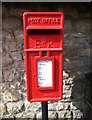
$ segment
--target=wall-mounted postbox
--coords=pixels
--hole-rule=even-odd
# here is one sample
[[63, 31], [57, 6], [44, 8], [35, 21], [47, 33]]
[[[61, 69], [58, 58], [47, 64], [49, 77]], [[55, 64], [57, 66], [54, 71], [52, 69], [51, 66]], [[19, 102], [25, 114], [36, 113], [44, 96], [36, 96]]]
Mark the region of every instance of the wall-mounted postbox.
[[27, 98], [29, 102], [49, 101], [59, 100], [62, 99], [62, 88], [63, 60], [63, 37], [64, 21], [64, 17], [63, 13], [59, 12], [25, 12], [23, 15], [24, 33], [24, 41], [25, 59], [26, 71], [26, 75], [27, 83], [26, 81], [27, 91]]

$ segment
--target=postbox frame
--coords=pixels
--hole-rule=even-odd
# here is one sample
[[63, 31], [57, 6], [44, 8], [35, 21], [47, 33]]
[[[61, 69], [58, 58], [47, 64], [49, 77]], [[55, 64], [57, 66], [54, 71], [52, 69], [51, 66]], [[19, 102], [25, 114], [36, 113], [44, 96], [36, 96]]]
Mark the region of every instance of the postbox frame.
[[[63, 73], [62, 68], [63, 70], [63, 43], [64, 43], [63, 39], [64, 23], [64, 14], [61, 12], [25, 12], [23, 15], [24, 31], [24, 43], [25, 55], [26, 71], [26, 75], [27, 83], [26, 81], [27, 95], [27, 100], [30, 102], [35, 102], [46, 101], [61, 100], [62, 98], [62, 87]], [[60, 74], [58, 78], [60, 83], [59, 88], [58, 94], [59, 94], [57, 97], [55, 93], [55, 97], [43, 98], [39, 98], [39, 95], [38, 98], [34, 98], [34, 96], [32, 99], [31, 93], [32, 95], [31, 91], [32, 93], [31, 88], [29, 74], [29, 58], [30, 60], [29, 55], [30, 52], [34, 52], [35, 54], [36, 50], [38, 53], [38, 50], [40, 54], [38, 55], [41, 57], [36, 58], [38, 57], [33, 58], [35, 59], [36, 69], [37, 67], [37, 60], [38, 60], [42, 58], [43, 59], [41, 55], [42, 53], [42, 51], [47, 51], [47, 54], [49, 55], [45, 56], [49, 59], [52, 56], [49, 56], [50, 53], [56, 51], [56, 52], [60, 52], [62, 53], [59, 59], [62, 60], [62, 64], [61, 62], [59, 66], [58, 65], [60, 72], [59, 70], [59, 74]], [[43, 49], [39, 48], [36, 49], [32, 48], [28, 48], [27, 37], [28, 33], [26, 32], [29, 30], [42, 30], [40, 29], [53, 30], [60, 30], [60, 34], [61, 35], [61, 32], [62, 34], [63, 35], [59, 37], [61, 38], [59, 39], [62, 39], [62, 42], [60, 41], [60, 48], [41, 48]], [[36, 26], [28, 26], [27, 23], [27, 15], [42, 15], [40, 14], [44, 15], [42, 14], [49, 15], [61, 15], [61, 19], [63, 20], [60, 21], [60, 25], [58, 26], [41, 26], [41, 27], [34, 25]], [[53, 75], [53, 81], [52, 79], [53, 83], [53, 86], [49, 88], [50, 87], [46, 87], [38, 88], [38, 87], [36, 88], [40, 91], [43, 91], [44, 88], [44, 91], [43, 94], [46, 90], [48, 94], [51, 91], [49, 90], [53, 90], [53, 94], [54, 92], [55, 87], [54, 87], [56, 83], [55, 79], [56, 79], [54, 74]], [[55, 73], [56, 66], [54, 66], [52, 65], [53, 69], [52, 67], [53, 74], [54, 72]], [[56, 62], [54, 58], [53, 59], [52, 61], [54, 65], [55, 63], [56, 65]], [[38, 83], [35, 84], [38, 85]], [[37, 82], [37, 77], [36, 80]], [[61, 79], [61, 83], [60, 81]]]

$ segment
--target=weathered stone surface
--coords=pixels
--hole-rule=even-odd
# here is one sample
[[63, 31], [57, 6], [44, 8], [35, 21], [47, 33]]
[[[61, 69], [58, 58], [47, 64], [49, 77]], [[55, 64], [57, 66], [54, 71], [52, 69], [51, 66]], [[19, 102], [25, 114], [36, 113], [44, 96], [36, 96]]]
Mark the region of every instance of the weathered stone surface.
[[11, 52], [10, 54], [11, 56], [14, 61], [18, 61], [22, 60], [22, 56], [21, 52]]
[[15, 40], [15, 36], [14, 36], [12, 31], [2, 30], [2, 37], [6, 43], [9, 42], [14, 42]]
[[7, 90], [3, 93], [1, 93], [2, 97], [2, 101], [6, 102], [11, 101], [16, 101], [21, 99], [21, 94], [20, 94], [15, 90], [14, 89], [10, 91], [8, 90]]
[[68, 91], [63, 91], [63, 99], [70, 98], [71, 98], [72, 90], [71, 89]]
[[8, 9], [7, 7], [3, 6], [2, 9], [2, 16], [3, 16], [7, 13]]
[[58, 118], [63, 118], [61, 119], [65, 118], [65, 114], [68, 112], [64, 111], [61, 111], [59, 112], [58, 113]]
[[2, 53], [0, 51], [0, 68], [2, 65]]
[[37, 111], [41, 109], [41, 103], [40, 102], [32, 103], [31, 103], [26, 100], [25, 103], [25, 111]]
[[11, 81], [18, 80], [20, 76], [20, 73], [14, 68], [13, 68], [9, 70], [6, 69], [3, 74], [4, 74], [4, 81], [9, 81], [7, 82]]
[[78, 93], [76, 96], [76, 93], [72, 93], [73, 100], [79, 102], [80, 100], [81, 102], [83, 98], [84, 100], [84, 94], [82, 93]]
[[[9, 51], [7, 52], [16, 52], [20, 50], [20, 46], [19, 45], [14, 39], [12, 36], [9, 36], [9, 39], [7, 35], [7, 38], [3, 39], [2, 43], [3, 51], [5, 52]], [[11, 39], [11, 37], [12, 37], [12, 38]]]
[[24, 8], [20, 9], [22, 8], [16, 8], [18, 9], [13, 9], [9, 11], [9, 14], [12, 16], [14, 16], [22, 18], [23, 17], [23, 13], [29, 11], [28, 9], [22, 9]]
[[83, 102], [71, 102], [71, 109], [74, 110], [78, 110], [78, 108], [81, 112], [82, 111], [84, 106], [85, 106]]
[[37, 118], [40, 119], [38, 118], [42, 119], [42, 113], [43, 112], [39, 111], [37, 112], [36, 113], [36, 118]]
[[23, 105], [24, 107], [24, 105], [22, 101], [18, 101], [20, 102], [11, 102], [7, 103], [7, 110], [9, 114], [15, 114], [23, 111], [24, 109]]
[[14, 18], [10, 17], [5, 17], [7, 18], [3, 18], [2, 23], [3, 30], [4, 28], [5, 30], [17, 28], [17, 29], [22, 26], [22, 24], [21, 20], [15, 17], [16, 18], [12, 17]]
[[0, 92], [4, 93], [7, 89], [9, 89], [10, 86], [8, 82], [6, 83], [0, 83]]
[[10, 55], [8, 54], [10, 53], [3, 53], [2, 56], [2, 67], [6, 67], [14, 63], [13, 62], [13, 61]]
[[14, 114], [3, 114], [5, 115], [1, 115], [0, 118], [4, 119], [5, 117], [5, 119], [10, 118], [8, 119], [12, 118], [11, 119], [13, 118], [14, 120]]
[[65, 103], [61, 101], [60, 103], [60, 100], [57, 106], [58, 110], [58, 111], [67, 110], [71, 109], [71, 103]]
[[[79, 16], [79, 15], [77, 10], [73, 8], [69, 8], [71, 9], [67, 9], [66, 14], [67, 14], [73, 18], [73, 19], [77, 19]], [[70, 11], [70, 12], [69, 13], [69, 11]], [[71, 12], [72, 11], [74, 12]]]
[[89, 48], [85, 49], [81, 49], [80, 52], [80, 56], [90, 56], [91, 54], [91, 49]]
[[84, 34], [80, 32], [79, 33], [77, 32], [73, 32], [69, 35], [72, 37], [77, 38], [85, 37], [85, 34]]
[[2, 68], [0, 68], [0, 85], [2, 82]]
[[24, 39], [23, 28], [21, 29], [15, 29], [13, 32], [18, 45], [22, 50], [24, 46]]
[[2, 34], [1, 36], [2, 33], [0, 31], [0, 54], [2, 51]]
[[88, 19], [79, 19], [75, 21], [75, 27], [77, 30], [78, 31], [85, 33], [87, 29], [88, 31], [90, 28], [90, 18]]
[[66, 101], [70, 101], [71, 95], [72, 94], [67, 93], [69, 94], [63, 94], [63, 100]]
[[49, 111], [48, 114], [48, 118], [55, 119], [53, 118], [57, 118], [57, 113], [54, 111]]
[[[57, 114], [56, 111], [48, 111], [48, 116], [49, 120], [52, 119], [53, 119], [57, 118]], [[40, 119], [38, 118], [42, 119], [42, 112], [36, 112], [36, 118], [37, 118]]]
[[2, 115], [6, 113], [6, 107], [1, 101], [0, 103], [0, 115]]
[[71, 88], [71, 86], [69, 85], [63, 85], [63, 90], [65, 91], [69, 91]]
[[63, 118], [61, 119], [66, 118], [72, 118], [71, 111], [66, 110], [65, 112], [65, 110], [63, 111], [58, 112], [58, 113], [59, 118]]
[[86, 46], [88, 46], [87, 43], [91, 46], [89, 47], [92, 47], [92, 42], [91, 37], [92, 39], [91, 28], [90, 30], [86, 30], [85, 32], [85, 36]]
[[68, 62], [67, 61], [67, 65], [66, 63], [64, 64], [65, 68], [72, 69], [73, 69], [76, 68], [74, 69], [80, 68], [81, 69], [84, 65], [83, 61], [79, 60], [72, 60]]
[[79, 55], [79, 50], [75, 50], [77, 49], [71, 47], [70, 49], [66, 49], [66, 52], [65, 50], [64, 55], [68, 58], [75, 57]]
[[15, 29], [14, 31], [13, 29], [14, 36], [15, 36], [17, 41], [20, 41], [24, 39], [24, 35], [23, 37], [24, 33], [23, 35], [23, 29]]
[[71, 111], [67, 111], [67, 115], [66, 113], [65, 118], [72, 118], [72, 116]]
[[[21, 61], [17, 61], [15, 60], [12, 66], [14, 69], [16, 65], [16, 68], [18, 69], [15, 69], [20, 71], [18, 72], [23, 72], [22, 76], [23, 74], [24, 76], [25, 69], [25, 65], [24, 61], [19, 60]], [[21, 75], [20, 77], [22, 77]]]
[[73, 111], [73, 118], [82, 118], [83, 117], [83, 113], [79, 110], [75, 110], [77, 111]]
[[69, 34], [68, 33], [64, 33], [64, 38], [70, 37], [69, 36]]
[[64, 70], [63, 73], [63, 79], [67, 79], [69, 77], [69, 73], [66, 73]]
[[52, 110], [56, 111], [58, 108], [58, 103], [56, 102], [54, 103], [52, 103], [48, 104], [48, 110], [50, 111], [54, 111]]
[[16, 114], [16, 118], [34, 118], [35, 117], [35, 113], [27, 112], [29, 111], [25, 112], [25, 111], [18, 114]]
[[18, 46], [17, 42], [10, 42], [6, 44], [8, 45], [7, 46], [10, 52], [17, 52], [19, 50], [19, 46]]
[[64, 30], [71, 30], [73, 28], [72, 25], [72, 21], [70, 19], [66, 19], [68, 20], [65, 20]]
[[[73, 84], [73, 79], [76, 77], [69, 77], [68, 79], [64, 79], [63, 81], [64, 85], [71, 85]], [[66, 86], [66, 87], [67, 87], [68, 86]]]
[[80, 38], [70, 36], [70, 37], [63, 39], [65, 40], [64, 43], [65, 49], [66, 49], [70, 50], [68, 49], [71, 48], [69, 49], [74, 48], [78, 49], [79, 47], [83, 47], [84, 45], [85, 37], [81, 38], [83, 37], [78, 37]]

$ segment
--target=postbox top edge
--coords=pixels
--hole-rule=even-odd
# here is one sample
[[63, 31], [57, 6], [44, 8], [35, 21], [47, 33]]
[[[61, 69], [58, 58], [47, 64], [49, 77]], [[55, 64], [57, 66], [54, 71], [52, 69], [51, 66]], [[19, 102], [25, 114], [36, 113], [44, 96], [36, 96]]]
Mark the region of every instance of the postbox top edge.
[[27, 15], [32, 14], [30, 15], [35, 14], [40, 14], [38, 15], [42, 14], [45, 15], [43, 14], [47, 15], [50, 14], [57, 15], [61, 15], [65, 13], [62, 12], [24, 12], [23, 15]]

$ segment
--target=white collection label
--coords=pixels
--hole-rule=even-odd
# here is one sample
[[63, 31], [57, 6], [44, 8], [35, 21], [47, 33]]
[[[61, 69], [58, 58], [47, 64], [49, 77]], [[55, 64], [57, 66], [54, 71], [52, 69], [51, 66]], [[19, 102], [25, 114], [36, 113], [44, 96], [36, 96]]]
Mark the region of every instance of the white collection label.
[[52, 87], [52, 60], [38, 60], [37, 65], [38, 63], [38, 86], [41, 87]]

